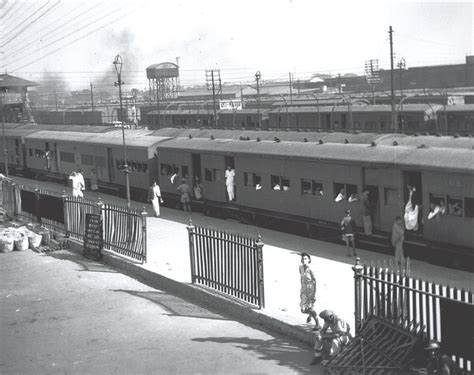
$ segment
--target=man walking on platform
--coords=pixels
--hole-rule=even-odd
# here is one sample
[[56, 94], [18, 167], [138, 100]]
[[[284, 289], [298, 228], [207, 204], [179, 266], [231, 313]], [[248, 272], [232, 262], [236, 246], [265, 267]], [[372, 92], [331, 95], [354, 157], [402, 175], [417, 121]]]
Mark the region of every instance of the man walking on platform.
[[355, 247], [355, 235], [354, 233], [355, 225], [354, 221], [351, 216], [351, 212], [349, 209], [345, 211], [345, 216], [342, 221], [341, 224], [342, 239], [346, 242], [347, 256], [351, 256], [350, 248], [349, 244], [351, 241], [352, 247], [352, 251], [353, 249], [352, 255], [357, 256], [357, 253]]
[[183, 210], [191, 215], [190, 198], [191, 189], [190, 187], [187, 183], [185, 179], [182, 179], [182, 184], [177, 187], [177, 189], [181, 194], [181, 198], [180, 200], [183, 206]]

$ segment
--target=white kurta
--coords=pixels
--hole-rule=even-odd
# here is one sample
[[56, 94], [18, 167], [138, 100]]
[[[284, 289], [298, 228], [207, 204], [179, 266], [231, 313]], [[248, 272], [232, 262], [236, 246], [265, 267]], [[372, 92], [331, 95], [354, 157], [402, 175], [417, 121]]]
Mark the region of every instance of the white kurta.
[[155, 216], [160, 216], [160, 210], [161, 192], [160, 187], [157, 185], [152, 187], [152, 201], [153, 209], [155, 213]]

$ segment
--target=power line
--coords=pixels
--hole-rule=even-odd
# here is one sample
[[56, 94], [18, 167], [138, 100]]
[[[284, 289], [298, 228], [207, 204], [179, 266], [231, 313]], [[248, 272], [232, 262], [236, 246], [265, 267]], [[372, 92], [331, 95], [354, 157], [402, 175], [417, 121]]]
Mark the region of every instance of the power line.
[[[17, 68], [12, 70], [11, 72], [14, 72], [32, 64], [64, 48], [78, 41], [83, 39], [97, 31], [102, 29], [122, 19], [121, 16], [119, 16], [108, 23], [92, 30], [84, 35], [72, 40], [65, 45], [63, 45], [50, 52], [45, 54], [37, 59], [33, 60], [28, 63], [21, 66]], [[130, 12], [135, 12], [138, 8], [143, 6], [143, 2], [140, 6], [130, 10]], [[65, 38], [61, 38], [61, 40], [63, 39]]]
[[12, 64], [16, 62], [25, 58], [26, 57], [51, 46], [52, 45], [62, 41], [63, 40], [96, 23], [102, 21], [113, 14], [119, 11], [121, 11], [124, 9], [118, 8], [113, 11], [108, 13], [104, 18], [104, 16], [100, 16], [87, 24], [82, 26], [81, 27], [70, 32], [43, 46], [38, 47], [36, 50], [30, 51], [29, 50], [29, 55], [21, 57], [19, 57], [13, 60], [8, 62], [8, 64]]
[[55, 3], [36, 18], [26, 25], [25, 26], [24, 28], [20, 30], [9, 39], [7, 41], [0, 45], [0, 48], [2, 48], [6, 45], [12, 41], [19, 35], [27, 28], [41, 18], [52, 9], [56, 7], [61, 1], [62, 0], [57, 0], [57, 2]]
[[[13, 22], [12, 21], [19, 11], [20, 10], [27, 4], [25, 3], [21, 3], [16, 9], [9, 17], [6, 24], [4, 24], [3, 28], [6, 29], [9, 27], [9, 23]], [[34, 4], [30, 4], [30, 9], [33, 5]], [[6, 26], [7, 24], [8, 26]]]
[[[79, 18], [80, 17], [94, 9], [98, 6], [100, 6], [100, 4], [96, 4], [81, 13], [72, 17], [71, 20], [68, 20], [60, 25], [54, 28], [53, 30], [47, 31], [50, 34], [51, 34], [58, 30], [62, 27], [66, 25], [72, 20], [78, 20]], [[8, 57], [14, 56], [15, 55], [21, 52], [32, 45], [37, 43], [37, 40], [33, 40], [19, 48], [8, 53]], [[78, 8], [79, 8], [84, 4], [80, 4]], [[49, 34], [46, 38], [46, 39], [51, 36], [50, 35]], [[82, 22], [84, 20], [80, 20], [78, 23]], [[70, 12], [73, 13], [77, 8], [74, 10]], [[52, 22], [53, 25], [56, 22]]]
[[[6, 10], [4, 14], [0, 16], [0, 20], [4, 18], [17, 4], [18, 3], [13, 2], [11, 6]], [[7, 2], [8, 1], [4, 1], [2, 5], [2, 10], [3, 8]]]

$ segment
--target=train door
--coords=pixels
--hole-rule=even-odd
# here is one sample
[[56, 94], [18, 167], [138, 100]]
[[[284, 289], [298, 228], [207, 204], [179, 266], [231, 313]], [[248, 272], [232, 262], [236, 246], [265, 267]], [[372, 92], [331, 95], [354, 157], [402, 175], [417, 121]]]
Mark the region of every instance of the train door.
[[[226, 176], [227, 174], [227, 169], [228, 167], [236, 173], [235, 170], [235, 162], [234, 157], [229, 156], [225, 156], [224, 159], [224, 167], [226, 171]], [[233, 200], [237, 199], [236, 198], [236, 190], [235, 185], [234, 183], [233, 190]], [[227, 187], [227, 177], [226, 180], [226, 197], [230, 200]], [[233, 180], [235, 181], [235, 176], [234, 174]]]
[[377, 229], [380, 225], [380, 209], [379, 194], [379, 190], [378, 186], [372, 185], [366, 185], [364, 190], [368, 190], [369, 194], [368, 198], [370, 206], [372, 209], [372, 213], [373, 227]]
[[196, 180], [197, 177], [202, 184], [201, 171], [201, 159], [200, 154], [192, 154], [192, 171], [193, 181]]
[[113, 157], [112, 148], [107, 147], [107, 164], [108, 176], [109, 182], [113, 183], [114, 181], [114, 168]]
[[404, 204], [407, 204], [409, 197], [409, 191], [408, 187], [415, 188], [412, 197], [412, 205], [418, 205], [419, 209], [418, 214], [418, 232], [422, 232], [422, 216], [423, 218], [422, 209], [422, 203], [423, 199], [422, 194], [422, 177], [421, 172], [415, 171], [403, 171], [403, 178], [404, 184], [403, 188], [404, 192]]
[[54, 143], [53, 156], [54, 162], [55, 172], [58, 172], [59, 170], [59, 159], [58, 148], [57, 143]]

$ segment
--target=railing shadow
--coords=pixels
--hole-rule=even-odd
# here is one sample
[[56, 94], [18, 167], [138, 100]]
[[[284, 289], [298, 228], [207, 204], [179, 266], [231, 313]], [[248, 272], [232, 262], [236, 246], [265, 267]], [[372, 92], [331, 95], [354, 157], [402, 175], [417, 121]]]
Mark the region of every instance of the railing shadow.
[[68, 252], [61, 251], [59, 252], [54, 252], [44, 253], [48, 256], [55, 258], [55, 259], [71, 261], [81, 267], [81, 269], [77, 269], [77, 271], [86, 272], [92, 272], [113, 273], [117, 273], [117, 271], [113, 270], [103, 263], [86, 258], [85, 258], [80, 255]]

